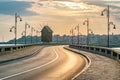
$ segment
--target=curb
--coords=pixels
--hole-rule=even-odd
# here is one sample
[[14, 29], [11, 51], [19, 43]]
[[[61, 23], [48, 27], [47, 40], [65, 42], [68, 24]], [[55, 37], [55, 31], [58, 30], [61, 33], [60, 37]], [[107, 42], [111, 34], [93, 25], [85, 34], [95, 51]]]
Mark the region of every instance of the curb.
[[66, 47], [64, 47], [64, 49], [74, 52], [83, 56], [84, 58], [85, 56], [86, 61], [87, 59], [88, 65], [86, 64], [84, 68], [82, 69], [84, 70], [82, 70], [74, 76], [71, 80], [74, 80], [75, 79], [86, 70], [88, 69], [88, 68], [91, 64], [91, 60], [88, 56], [83, 54], [79, 52]]
[[89, 57], [77, 51], [72, 50], [66, 47], [64, 47], [64, 49], [77, 53], [81, 55], [87, 59], [88, 63], [91, 61]]

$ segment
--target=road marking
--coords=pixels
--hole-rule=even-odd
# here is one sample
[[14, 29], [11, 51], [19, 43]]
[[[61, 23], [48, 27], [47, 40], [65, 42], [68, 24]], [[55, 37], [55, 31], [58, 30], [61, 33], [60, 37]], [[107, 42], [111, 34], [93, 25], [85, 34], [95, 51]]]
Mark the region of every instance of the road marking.
[[[87, 55], [81, 53], [79, 54], [85, 60], [85, 65], [84, 68], [73, 77], [70, 79], [73, 80], [86, 70], [86, 69], [88, 69], [89, 66], [91, 65], [91, 59]], [[76, 52], [73, 52], [75, 50], [69, 51], [69, 50], [64, 51], [65, 53], [69, 53], [69, 52], [76, 53]], [[66, 51], [68, 51], [66, 52]], [[87, 60], [87, 59], [89, 59]], [[89, 61], [88, 61], [89, 60]]]
[[[85, 60], [86, 64], [85, 64], [85, 67], [70, 80], [73, 80], [80, 75], [81, 73], [83, 73], [86, 69], [88, 69], [88, 67], [90, 67], [91, 64], [91, 59], [88, 56], [78, 51], [75, 51], [76, 50], [70, 49], [69, 48], [67, 50], [74, 53], [79, 53], [79, 55], [81, 55], [84, 59]], [[89, 59], [87, 60], [87, 59]], [[88, 61], [88, 60], [90, 60]]]
[[34, 70], [36, 70], [40, 68], [48, 65], [52, 63], [58, 59], [59, 57], [58, 53], [54, 50], [55, 54], [56, 54], [56, 58], [49, 62], [40, 66], [27, 70], [22, 72], [18, 73], [8, 76], [5, 77], [0, 79], [1, 80], [3, 80], [11, 78], [22, 74], [30, 72]]
[[[83, 54], [84, 55], [83, 57], [85, 61], [87, 63], [84, 68], [82, 69], [82, 71], [79, 72], [77, 75], [75, 75], [71, 80], [73, 80], [76, 78], [81, 74], [88, 69], [90, 66], [91, 65], [91, 59], [86, 55]], [[89, 60], [89, 62], [86, 59], [87, 58]], [[86, 58], [84, 56], [86, 56]], [[81, 53], [82, 54], [82, 53]], [[82, 55], [81, 55], [82, 56]]]

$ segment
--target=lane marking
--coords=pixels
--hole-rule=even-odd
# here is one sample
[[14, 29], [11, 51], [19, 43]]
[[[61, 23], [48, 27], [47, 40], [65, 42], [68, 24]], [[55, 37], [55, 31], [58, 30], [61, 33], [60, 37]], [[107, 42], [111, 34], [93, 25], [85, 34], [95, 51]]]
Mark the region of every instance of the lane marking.
[[91, 63], [91, 60], [88, 56], [84, 55], [89, 59], [89, 63], [87, 60], [84, 56], [82, 56], [84, 59], [86, 63], [85, 67], [76, 75], [70, 80], [74, 80], [76, 78], [85, 71], [90, 67]]
[[53, 51], [55, 52], [56, 56], [56, 58], [49, 62], [40, 66], [27, 70], [22, 72], [18, 73], [8, 76], [1, 78], [0, 80], [3, 80], [11, 78], [19, 75], [33, 71], [45, 66], [46, 66], [52, 63], [58, 59], [59, 57], [58, 53], [54, 50]]
[[74, 80], [76, 78], [85, 71], [89, 68], [91, 64], [91, 60], [88, 56], [84, 54], [79, 51], [76, 51], [72, 49], [68, 49], [66, 50], [74, 53], [80, 53], [78, 54], [82, 56], [81, 57], [85, 60], [86, 63], [84, 68], [74, 76], [71, 80]]

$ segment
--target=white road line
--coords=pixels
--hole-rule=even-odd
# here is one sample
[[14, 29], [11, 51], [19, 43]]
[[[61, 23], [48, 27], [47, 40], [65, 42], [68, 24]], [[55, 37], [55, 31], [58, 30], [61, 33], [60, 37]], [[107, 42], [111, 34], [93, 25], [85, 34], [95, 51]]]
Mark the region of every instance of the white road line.
[[1, 78], [0, 80], [3, 80], [11, 78], [22, 74], [30, 72], [34, 70], [36, 70], [40, 68], [48, 65], [52, 63], [58, 59], [59, 57], [58, 53], [54, 50], [55, 54], [56, 54], [56, 58], [49, 62], [40, 66], [27, 70], [22, 72], [18, 73], [8, 76]]
[[[79, 76], [81, 74], [88, 69], [89, 66], [90, 68], [91, 63], [91, 59], [86, 55], [85, 54], [86, 58], [84, 56], [83, 57], [86, 62], [87, 63], [88, 63], [88, 64], [84, 65], [86, 66], [81, 70], [83, 71], [81, 71], [70, 80], [73, 80]], [[88, 58], [89, 60], [89, 63], [88, 62], [87, 60], [85, 59]], [[82, 54], [82, 53], [81, 52], [81, 54]], [[84, 55], [84, 54], [83, 53], [83, 55]]]
[[[78, 54], [85, 60], [86, 64], [85, 64], [85, 67], [70, 80], [74, 80], [76, 77], [78, 77], [81, 73], [83, 73], [86, 69], [88, 69], [88, 67], [90, 67], [91, 64], [91, 59], [86, 55], [82, 53]], [[88, 63], [87, 59], [89, 60], [89, 63]], [[70, 53], [71, 51], [69, 51]], [[75, 52], [72, 52], [75, 53]], [[86, 56], [84, 57], [84, 56]], [[86, 59], [86, 58], [88, 58]], [[67, 50], [68, 51], [68, 50]], [[65, 52], [65, 51], [64, 52]], [[82, 55], [81, 54], [82, 54]], [[83, 56], [84, 55], [84, 56]]]

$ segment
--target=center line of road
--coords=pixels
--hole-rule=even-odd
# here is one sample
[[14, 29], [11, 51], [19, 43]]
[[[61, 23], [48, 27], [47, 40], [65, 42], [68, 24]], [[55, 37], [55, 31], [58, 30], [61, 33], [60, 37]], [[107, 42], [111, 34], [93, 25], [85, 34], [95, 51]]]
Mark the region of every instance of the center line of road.
[[28, 70], [18, 73], [8, 76], [4, 77], [0, 79], [1, 80], [9, 79], [9, 78], [13, 77], [26, 73], [30, 72], [34, 70], [36, 70], [40, 68], [48, 65], [52, 63], [58, 59], [59, 57], [58, 53], [54, 50], [54, 51], [56, 55], [55, 59], [54, 59], [47, 63], [42, 65]]

